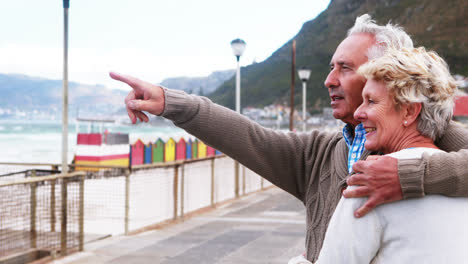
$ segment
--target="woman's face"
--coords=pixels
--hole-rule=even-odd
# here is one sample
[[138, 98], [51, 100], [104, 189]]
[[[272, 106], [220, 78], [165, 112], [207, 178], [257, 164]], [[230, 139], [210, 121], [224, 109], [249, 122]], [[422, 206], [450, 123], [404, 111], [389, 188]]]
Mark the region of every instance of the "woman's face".
[[363, 97], [363, 102], [358, 108], [355, 113], [354, 118], [362, 123], [366, 131], [366, 137], [365, 148], [372, 151], [381, 151], [384, 153], [390, 153], [399, 150], [399, 144], [403, 139], [404, 133], [404, 120], [402, 112], [395, 109], [394, 103], [391, 97], [388, 93], [384, 82], [369, 79], [364, 87], [362, 95]]

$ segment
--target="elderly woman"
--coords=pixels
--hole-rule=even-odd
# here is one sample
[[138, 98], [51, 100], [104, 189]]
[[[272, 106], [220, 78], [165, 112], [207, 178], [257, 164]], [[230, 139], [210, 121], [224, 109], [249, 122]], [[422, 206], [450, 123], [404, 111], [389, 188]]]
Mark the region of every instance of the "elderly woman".
[[[328, 227], [323, 246], [317, 263], [455, 263], [467, 262], [468, 257], [468, 198], [452, 198], [436, 195], [431, 195], [421, 199], [407, 200], [377, 207], [363, 218], [355, 219], [352, 213], [364, 203], [364, 199], [347, 199], [342, 197]], [[456, 85], [448, 70], [447, 64], [434, 52], [428, 52], [423, 48], [399, 51], [390, 49], [387, 54], [362, 65], [358, 71], [368, 79], [363, 91], [363, 102], [355, 113], [355, 118], [362, 122], [366, 131], [365, 147], [399, 159], [420, 158], [425, 155], [441, 152], [434, 143], [443, 133], [452, 116], [453, 100], [456, 89]]]

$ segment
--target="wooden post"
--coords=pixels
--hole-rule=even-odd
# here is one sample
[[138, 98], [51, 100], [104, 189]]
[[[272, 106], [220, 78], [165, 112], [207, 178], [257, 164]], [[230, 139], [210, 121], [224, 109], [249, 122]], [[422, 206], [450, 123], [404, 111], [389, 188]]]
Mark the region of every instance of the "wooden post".
[[129, 221], [130, 197], [130, 177], [131, 171], [128, 169], [126, 169], [125, 172], [125, 207], [124, 226], [124, 231], [125, 235], [128, 235], [129, 231]]
[[215, 205], [215, 178], [214, 161], [214, 156], [211, 160], [211, 206], [214, 207]]
[[174, 168], [174, 182], [173, 186], [174, 206], [174, 214], [173, 218], [174, 220], [177, 219], [178, 200], [178, 171], [179, 165], [176, 165]]
[[238, 198], [239, 196], [239, 162], [237, 161], [235, 161], [235, 197]]
[[[31, 186], [30, 201], [30, 247], [32, 248], [36, 248], [37, 246], [37, 241], [36, 220], [36, 216], [37, 200], [36, 191], [37, 183], [31, 183], [30, 188]], [[36, 177], [36, 172], [34, 169], [32, 172], [32, 177]]]
[[185, 163], [183, 163], [181, 169], [181, 198], [180, 196], [181, 204], [181, 216], [183, 219], [184, 215], [184, 187], [185, 169]]
[[290, 131], [293, 131], [294, 129], [294, 96], [295, 76], [296, 72], [295, 74], [296, 54], [296, 42], [297, 41], [293, 40], [292, 47], [292, 56], [291, 75], [291, 82], [290, 109]]
[[50, 219], [51, 217], [50, 224], [51, 225], [50, 228], [51, 232], [55, 232], [56, 218], [56, 213], [55, 215], [56, 208], [55, 189], [56, 181], [55, 179], [50, 181], [51, 186], [50, 187]]
[[79, 251], [83, 251], [84, 249], [84, 187], [85, 175], [81, 175], [83, 176], [80, 176], [79, 193]]
[[62, 178], [61, 191], [61, 256], [65, 256], [67, 253], [67, 178]]
[[242, 166], [243, 173], [242, 176], [242, 192], [244, 196], [246, 193], [246, 185], [245, 180], [246, 182], [245, 166]]

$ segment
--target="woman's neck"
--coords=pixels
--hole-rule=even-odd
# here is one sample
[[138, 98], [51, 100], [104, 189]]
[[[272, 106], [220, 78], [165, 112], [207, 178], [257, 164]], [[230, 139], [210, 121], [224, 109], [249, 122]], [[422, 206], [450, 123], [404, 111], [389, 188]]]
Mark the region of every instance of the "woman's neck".
[[421, 133], [417, 131], [413, 131], [402, 137], [401, 136], [402, 140], [387, 153], [384, 154], [387, 154], [393, 152], [399, 151], [404, 149], [411, 148], [421, 147], [439, 149], [435, 144], [433, 140], [430, 138], [421, 134]]

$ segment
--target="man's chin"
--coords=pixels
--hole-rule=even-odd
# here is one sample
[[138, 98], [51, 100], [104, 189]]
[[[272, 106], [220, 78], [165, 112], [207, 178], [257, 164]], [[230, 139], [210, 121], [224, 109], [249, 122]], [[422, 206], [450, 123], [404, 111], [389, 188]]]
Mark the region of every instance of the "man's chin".
[[341, 120], [344, 116], [343, 115], [339, 109], [333, 109], [333, 112], [332, 113], [334, 118], [337, 119]]

